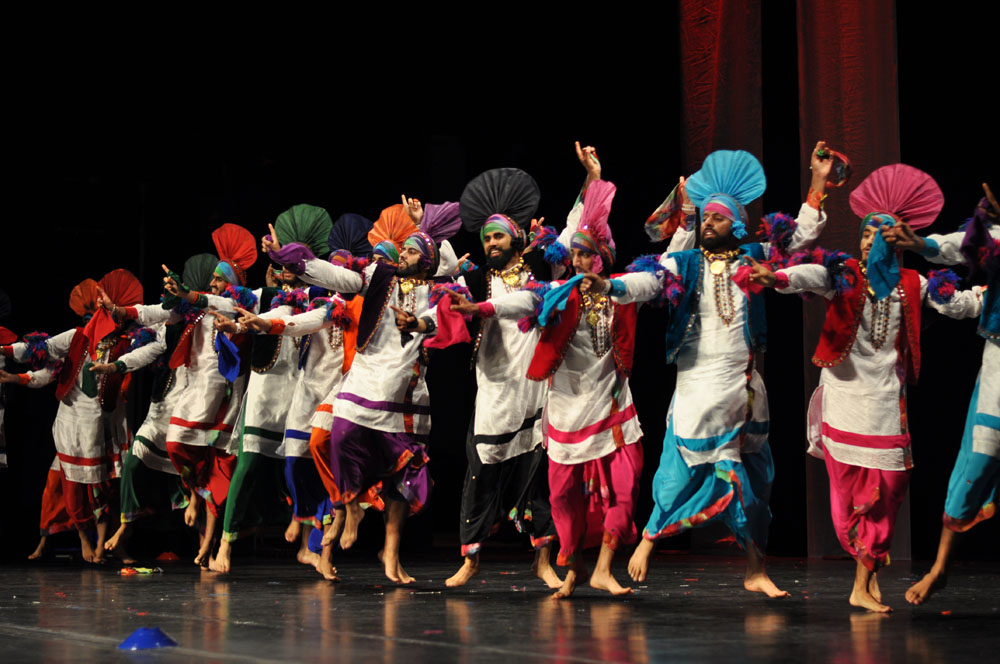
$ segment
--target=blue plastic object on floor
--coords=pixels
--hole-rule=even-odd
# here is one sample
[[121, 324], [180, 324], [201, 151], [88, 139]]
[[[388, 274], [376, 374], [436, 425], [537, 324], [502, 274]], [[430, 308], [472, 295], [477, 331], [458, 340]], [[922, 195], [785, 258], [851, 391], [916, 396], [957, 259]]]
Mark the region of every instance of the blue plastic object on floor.
[[152, 649], [173, 646], [177, 646], [176, 642], [158, 627], [147, 628], [143, 627], [138, 629], [123, 641], [117, 648], [121, 650], [139, 650]]

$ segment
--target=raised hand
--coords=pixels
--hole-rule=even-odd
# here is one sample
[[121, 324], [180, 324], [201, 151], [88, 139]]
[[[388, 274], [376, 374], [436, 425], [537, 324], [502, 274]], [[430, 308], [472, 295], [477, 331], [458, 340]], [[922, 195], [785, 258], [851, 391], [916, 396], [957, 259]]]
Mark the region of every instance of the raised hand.
[[457, 274], [461, 273], [463, 265], [469, 261], [469, 253], [465, 253], [464, 255], [458, 258], [457, 265], [454, 273], [452, 274]]
[[911, 227], [906, 223], [901, 221], [892, 226], [884, 225], [880, 230], [881, 235], [887, 244], [891, 247], [902, 250], [911, 250], [919, 253], [924, 249], [926, 245], [923, 238], [915, 234]]
[[575, 148], [578, 159], [583, 166], [587, 173], [587, 183], [601, 178], [601, 165], [596, 153], [596, 148], [589, 146], [581, 147], [579, 141], [575, 141]]
[[261, 238], [261, 252], [265, 254], [279, 251], [281, 247], [280, 243], [278, 240], [273, 224], [269, 223], [268, 225], [269, 231], [269, 236], [265, 236]]
[[591, 292], [602, 293], [605, 291], [606, 285], [606, 280], [596, 273], [588, 272], [584, 276], [579, 285], [579, 289], [581, 293]]
[[773, 271], [770, 270], [768, 266], [759, 263], [751, 257], [746, 256], [752, 267], [752, 270], [749, 276], [749, 281], [768, 288], [773, 287], [777, 283], [777, 278]]
[[833, 156], [827, 153], [823, 158], [819, 156], [821, 151], [827, 151], [827, 144], [823, 141], [818, 141], [811, 155], [810, 168], [812, 175], [811, 187], [814, 191], [821, 192], [825, 192], [827, 180], [832, 170], [833, 164]]
[[994, 211], [990, 212], [988, 209], [986, 214], [995, 220], [1000, 214], [1000, 205], [991, 190], [988, 184], [984, 182], [982, 185], [985, 195]]
[[404, 193], [401, 197], [404, 208], [414, 223], [419, 227], [424, 215], [424, 210], [419, 199], [413, 198], [407, 198]]
[[209, 311], [208, 313], [214, 317], [214, 327], [219, 331], [230, 334], [238, 334], [243, 332], [245, 328], [241, 329], [240, 325], [234, 320], [216, 311]]

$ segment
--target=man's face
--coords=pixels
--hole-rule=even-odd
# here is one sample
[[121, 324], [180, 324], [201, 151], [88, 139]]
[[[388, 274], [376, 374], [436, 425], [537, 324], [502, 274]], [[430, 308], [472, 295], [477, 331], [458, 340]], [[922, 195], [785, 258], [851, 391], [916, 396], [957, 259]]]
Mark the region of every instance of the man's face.
[[594, 252], [574, 248], [571, 250], [572, 264], [576, 274], [580, 274], [592, 272], [595, 256]]
[[483, 242], [483, 247], [486, 257], [488, 266], [493, 269], [504, 269], [512, 262], [515, 257], [515, 252], [512, 246], [512, 237], [509, 235], [500, 231], [495, 231], [485, 235]]
[[876, 236], [879, 232], [879, 228], [869, 225], [864, 228], [862, 233], [860, 245], [861, 257], [862, 262], [866, 261]]
[[702, 247], [710, 251], [714, 251], [727, 248], [734, 243], [735, 238], [732, 235], [731, 231], [732, 221], [721, 214], [717, 212], [706, 212], [703, 216], [703, 220], [700, 227], [701, 243]]
[[213, 295], [221, 295], [230, 284], [228, 281], [217, 275], [213, 275], [209, 286], [210, 290]]
[[277, 276], [282, 284], [294, 287], [302, 284], [298, 276], [293, 273], [289, 270], [283, 268]]
[[409, 277], [416, 276], [420, 271], [419, 262], [423, 255], [416, 248], [405, 246], [399, 251], [399, 262], [396, 272], [397, 276], [404, 277]]

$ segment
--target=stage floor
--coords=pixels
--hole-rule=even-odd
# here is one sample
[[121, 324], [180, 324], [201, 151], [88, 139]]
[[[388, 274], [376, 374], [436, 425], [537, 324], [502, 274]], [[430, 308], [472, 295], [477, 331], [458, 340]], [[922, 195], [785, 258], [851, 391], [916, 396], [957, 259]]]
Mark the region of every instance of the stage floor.
[[[902, 594], [927, 564], [900, 562], [880, 573], [882, 591], [895, 612], [888, 616], [864, 613], [847, 605], [854, 562], [774, 558], [769, 568], [778, 585], [793, 593], [790, 599], [770, 600], [741, 589], [742, 559], [725, 556], [656, 555], [649, 579], [628, 598], [612, 598], [584, 586], [569, 600], [553, 601], [548, 590], [527, 570], [530, 553], [522, 559], [504, 553], [499, 561], [486, 550], [480, 575], [462, 589], [447, 589], [443, 582], [460, 561], [437, 556], [403, 561], [418, 583], [396, 588], [384, 578], [376, 561], [354, 556], [338, 564], [342, 583], [323, 582], [313, 570], [291, 562], [237, 560], [234, 573], [224, 578], [185, 563], [168, 564], [161, 575], [121, 577], [113, 564], [99, 569], [57, 564], [0, 566], [0, 662], [119, 660], [174, 661], [449, 661], [470, 662], [557, 659], [569, 662], [644, 661], [895, 662], [989, 661], [1000, 644], [1000, 564], [972, 563], [956, 566], [946, 587], [922, 607], [910, 607]], [[134, 629], [160, 626], [179, 646], [130, 654], [115, 649]], [[623, 561], [614, 567], [620, 581], [626, 578]]]

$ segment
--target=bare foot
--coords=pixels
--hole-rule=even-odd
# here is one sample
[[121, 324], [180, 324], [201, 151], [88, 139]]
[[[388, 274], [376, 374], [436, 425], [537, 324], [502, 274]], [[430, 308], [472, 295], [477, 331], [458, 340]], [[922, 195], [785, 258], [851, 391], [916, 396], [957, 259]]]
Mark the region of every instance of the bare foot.
[[554, 599], [561, 599], [570, 597], [574, 591], [579, 578], [586, 576], [586, 568], [580, 563], [573, 565], [567, 573], [562, 585], [551, 597]]
[[906, 601], [912, 604], [917, 605], [921, 604], [931, 597], [935, 592], [946, 587], [947, 577], [945, 573], [938, 573], [933, 570], [925, 575], [922, 579], [913, 585], [906, 591], [905, 596]]
[[872, 573], [869, 581], [868, 588], [868, 592], [878, 603], [882, 603], [882, 595], [877, 581], [877, 577], [876, 573]]
[[300, 537], [301, 524], [293, 518], [286, 529], [284, 535], [286, 542], [293, 543]]
[[458, 587], [464, 585], [474, 576], [478, 573], [479, 569], [478, 554], [465, 557], [462, 567], [453, 575], [444, 581], [447, 587]]
[[88, 563], [97, 564], [103, 563], [103, 557], [98, 555], [90, 541], [88, 536], [84, 531], [78, 530], [81, 546], [81, 555], [83, 560]]
[[648, 571], [650, 556], [654, 549], [654, 542], [643, 538], [636, 548], [628, 563], [628, 572], [633, 581], [640, 582], [645, 581]]
[[207, 531], [201, 535], [200, 546], [199, 550], [193, 562], [198, 565], [204, 566], [208, 565], [210, 557], [212, 540], [212, 536], [210, 532]]
[[209, 569], [216, 572], [225, 574], [231, 572], [231, 543], [225, 540], [220, 541], [219, 551], [215, 557], [210, 557], [208, 565]]
[[335, 509], [333, 522], [324, 526], [324, 534], [320, 545], [325, 548], [332, 545], [337, 540], [341, 533], [345, 522], [345, 510], [341, 509]]
[[745, 589], [752, 592], [761, 592], [772, 598], [776, 598], [791, 597], [790, 593], [779, 589], [764, 571], [753, 574], [748, 574], [744, 582]]
[[297, 562], [306, 565], [312, 565], [318, 572], [320, 568], [320, 555], [307, 549], [300, 549], [297, 555]]
[[363, 510], [355, 500], [345, 504], [345, 519], [344, 528], [340, 538], [340, 545], [342, 549], [349, 549], [357, 540], [359, 524], [364, 514]]
[[550, 547], [546, 546], [537, 551], [532, 566], [532, 570], [536, 575], [540, 579], [551, 589], [556, 589], [561, 587], [563, 582], [551, 564], [550, 559], [551, 551]]
[[337, 570], [332, 563], [332, 544], [323, 547], [319, 565], [317, 569], [323, 577], [329, 581], [339, 582], [339, 577], [337, 577]]
[[119, 558], [121, 562], [127, 565], [134, 564], [137, 560], [128, 553], [125, 548], [125, 543], [129, 536], [129, 525], [126, 523], [121, 523], [119, 527], [113, 535], [107, 541], [104, 545], [105, 551]]
[[386, 576], [395, 583], [400, 584], [407, 584], [412, 583], [416, 580], [408, 575], [401, 566], [398, 557], [398, 553], [386, 553], [384, 549], [378, 552], [378, 559], [384, 563]]
[[35, 551], [28, 556], [28, 560], [36, 560], [41, 558], [44, 554], [46, 549], [47, 543], [47, 536], [41, 536]]
[[603, 572], [596, 570], [591, 575], [589, 583], [592, 588], [606, 591], [615, 596], [621, 595], [632, 594], [634, 590], [630, 587], [622, 587], [610, 573]]
[[888, 613], [893, 610], [889, 607], [879, 602], [866, 591], [860, 591], [855, 587], [850, 596], [849, 601], [852, 606], [859, 607], [875, 613]]

